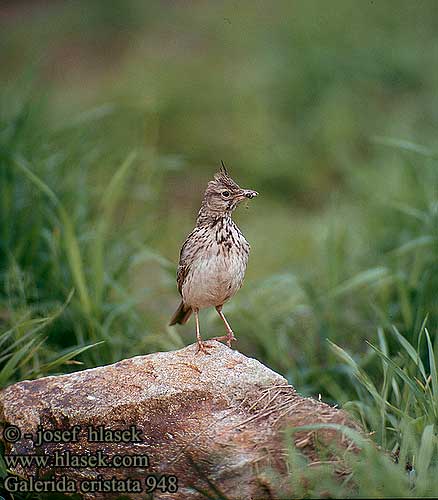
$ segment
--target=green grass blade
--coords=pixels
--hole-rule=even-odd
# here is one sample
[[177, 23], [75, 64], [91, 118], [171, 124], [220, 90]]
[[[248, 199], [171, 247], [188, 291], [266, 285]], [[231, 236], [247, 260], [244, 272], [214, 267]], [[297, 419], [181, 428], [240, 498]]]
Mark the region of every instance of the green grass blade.
[[116, 171], [111, 180], [103, 196], [101, 207], [102, 214], [99, 220], [94, 243], [91, 252], [91, 259], [93, 270], [94, 292], [96, 309], [100, 311], [104, 286], [105, 264], [104, 266], [105, 257], [104, 253], [105, 239], [107, 235], [107, 230], [111, 221], [112, 214], [118, 202], [124, 186], [127, 176], [136, 157], [136, 153], [132, 151]]
[[333, 298], [353, 291], [358, 288], [374, 284], [385, 279], [389, 278], [389, 273], [387, 268], [383, 267], [376, 267], [378, 268], [369, 269], [365, 271], [359, 273], [350, 279], [342, 283], [331, 290], [328, 295], [331, 298]]
[[422, 361], [419, 354], [419, 351], [414, 348], [403, 335], [402, 336], [394, 324], [392, 326], [392, 330], [393, 334], [415, 364], [418, 368], [423, 378], [424, 382], [427, 382], [427, 377], [423, 362]]
[[415, 468], [418, 475], [417, 483], [423, 491], [427, 491], [427, 486], [423, 484], [428, 478], [428, 473], [433, 457], [436, 446], [436, 437], [434, 434], [434, 425], [431, 424], [426, 426], [423, 431], [416, 461]]
[[26, 166], [23, 159], [17, 157], [16, 164], [33, 184], [39, 189], [51, 200], [58, 210], [60, 218], [63, 224], [65, 251], [66, 251], [73, 279], [77, 288], [80, 300], [86, 314], [89, 315], [92, 309], [92, 305], [87, 286], [80, 248], [75, 232], [73, 223], [67, 212], [56, 195], [45, 182], [44, 182]]
[[415, 394], [419, 400], [424, 405], [426, 404], [425, 395], [420, 391], [416, 382], [409, 378], [409, 376], [391, 359], [387, 356], [379, 349], [367, 341], [367, 343], [381, 358], [385, 359], [387, 363], [391, 366], [394, 371], [410, 388]]
[[34, 173], [30, 169], [26, 164], [27, 163], [24, 158], [20, 157], [16, 157], [15, 162], [16, 166], [20, 169], [33, 184], [49, 198], [56, 207], [59, 207], [60, 203], [59, 199], [46, 183], [45, 183]]
[[53, 371], [54, 369], [59, 367], [86, 351], [93, 348], [105, 342], [101, 341], [96, 343], [67, 350], [65, 353], [48, 362], [43, 364], [36, 370], [32, 369], [27, 372], [26, 376], [32, 376]]
[[356, 379], [364, 386], [374, 399], [379, 406], [380, 407], [384, 406], [389, 403], [384, 400], [377, 389], [372, 381], [348, 353], [338, 346], [332, 342], [328, 340], [331, 350], [351, 368]]
[[431, 381], [435, 415], [438, 416], [438, 381], [436, 365], [435, 357], [433, 347], [428, 330], [425, 327], [425, 334], [427, 342], [429, 363]]
[[[385, 403], [380, 406], [380, 417], [381, 421], [380, 425], [381, 441], [383, 447], [386, 447], [386, 434], [385, 430], [386, 418], [387, 418], [386, 413], [387, 407], [386, 403], [388, 400], [389, 385], [390, 387], [388, 364], [382, 359], [383, 380], [381, 393], [382, 399]], [[379, 344], [382, 351], [388, 356], [388, 347], [383, 328], [378, 327], [378, 334]]]
[[64, 237], [64, 245], [73, 279], [78, 292], [79, 298], [86, 315], [90, 315], [92, 308], [92, 302], [89, 293], [86, 281], [83, 260], [77, 237], [75, 232], [73, 223], [64, 208], [60, 206], [59, 213], [63, 223]]
[[[26, 330], [26, 332], [18, 337], [15, 341], [4, 347], [0, 359], [1, 363], [12, 356], [15, 349], [29, 338], [37, 335], [42, 330], [52, 323], [55, 319], [59, 317], [68, 305], [73, 295], [73, 291], [71, 291], [65, 302], [52, 314], [43, 318], [36, 318], [18, 323], [11, 329], [0, 336], [0, 345], [3, 344], [5, 340], [11, 337], [10, 333], [19, 330]], [[29, 328], [35, 326], [34, 328]]]
[[25, 357], [36, 341], [35, 337], [16, 351], [3, 367], [0, 372], [0, 388], [3, 388], [10, 380], [14, 372], [17, 368], [21, 360]]
[[396, 254], [401, 255], [418, 250], [419, 248], [430, 247], [437, 242], [437, 239], [429, 235], [425, 235], [412, 240], [394, 249], [393, 252]]
[[372, 141], [378, 144], [384, 145], [407, 151], [416, 153], [425, 157], [430, 158], [438, 159], [438, 154], [425, 146], [405, 140], [396, 138], [381, 136], [374, 136]]

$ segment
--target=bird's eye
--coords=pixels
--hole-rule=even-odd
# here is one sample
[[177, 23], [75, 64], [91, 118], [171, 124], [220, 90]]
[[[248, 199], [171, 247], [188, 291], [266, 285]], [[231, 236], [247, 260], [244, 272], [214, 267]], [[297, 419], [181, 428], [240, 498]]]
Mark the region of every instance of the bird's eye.
[[222, 196], [226, 198], [230, 196], [230, 192], [228, 191], [223, 191], [222, 194]]

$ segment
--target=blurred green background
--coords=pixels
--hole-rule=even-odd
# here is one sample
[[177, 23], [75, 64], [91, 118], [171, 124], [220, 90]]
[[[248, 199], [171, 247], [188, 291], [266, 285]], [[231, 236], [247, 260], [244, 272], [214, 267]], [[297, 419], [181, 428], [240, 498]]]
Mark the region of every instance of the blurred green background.
[[[238, 183], [261, 193], [234, 217], [253, 247], [244, 287], [224, 309], [238, 338], [237, 348], [283, 374], [302, 393], [349, 407], [389, 450], [400, 450], [404, 421], [391, 407], [397, 406], [414, 426], [418, 445], [423, 431], [438, 419], [438, 386], [432, 389], [438, 316], [438, 133], [438, 3], [434, 1], [291, 1], [287, 2], [61, 1], [4, 1], [0, 7], [0, 320], [3, 332], [2, 383], [49, 373], [112, 362], [128, 356], [181, 347], [195, 341], [193, 320], [186, 327], [169, 328], [167, 324], [179, 301], [174, 278], [180, 246], [193, 226], [205, 186], [223, 159]], [[430, 419], [410, 396], [412, 389], [388, 359], [415, 382], [423, 380], [420, 390], [430, 398]], [[221, 334], [222, 324], [214, 311], [201, 312], [201, 330], [205, 338]], [[373, 383], [381, 399], [371, 392], [368, 382]], [[104, 342], [82, 352], [84, 346]]]

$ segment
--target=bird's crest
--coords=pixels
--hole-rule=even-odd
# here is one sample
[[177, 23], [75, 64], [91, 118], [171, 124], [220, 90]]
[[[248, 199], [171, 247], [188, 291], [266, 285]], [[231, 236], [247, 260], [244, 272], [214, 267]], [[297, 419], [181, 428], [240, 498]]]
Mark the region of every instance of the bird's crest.
[[222, 159], [221, 161], [221, 166], [220, 171], [226, 175], [228, 176], [228, 172], [224, 163]]
[[235, 190], [240, 189], [237, 183], [231, 178], [225, 165], [223, 161], [221, 159], [221, 166], [218, 172], [214, 175], [214, 180], [222, 184], [232, 190]]

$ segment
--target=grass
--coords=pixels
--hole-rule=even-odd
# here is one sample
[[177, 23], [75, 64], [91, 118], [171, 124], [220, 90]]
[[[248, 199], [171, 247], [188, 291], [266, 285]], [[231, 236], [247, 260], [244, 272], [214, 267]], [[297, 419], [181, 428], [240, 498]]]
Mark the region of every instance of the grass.
[[[344, 407], [360, 420], [364, 429], [369, 431], [370, 441], [348, 428], [331, 424], [301, 427], [293, 430], [311, 430], [323, 427], [332, 427], [343, 433], [360, 448], [359, 453], [350, 451], [341, 453], [342, 461], [334, 461], [330, 458], [322, 459], [319, 465], [310, 465], [298, 451], [291, 446], [289, 453], [291, 480], [280, 492], [274, 492], [281, 498], [290, 496], [310, 498], [364, 498], [410, 497], [415, 498], [434, 497], [438, 488], [437, 475], [438, 470], [437, 453], [438, 440], [436, 435], [438, 382], [433, 345], [424, 321], [418, 335], [418, 344], [415, 348], [394, 327], [393, 335], [398, 345], [399, 351], [396, 361], [390, 358], [388, 350], [388, 343], [383, 331], [379, 331], [379, 347], [369, 344], [381, 364], [378, 383], [344, 350], [331, 342], [330, 347], [354, 379], [358, 399], [344, 403]], [[428, 368], [423, 364], [421, 344], [423, 340], [428, 361]], [[277, 484], [273, 475], [272, 484]]]
[[[268, 17], [261, 7], [237, 8], [235, 4], [179, 6], [131, 1], [112, 3], [112, 9], [97, 1], [92, 8], [81, 2], [36, 7], [32, 15], [16, 16], [12, 7], [0, 30], [0, 62], [11, 71], [0, 80], [0, 387], [19, 380], [95, 366], [138, 354], [179, 347], [194, 341], [193, 324], [174, 329], [165, 326], [178, 302], [174, 273], [180, 244], [191, 229], [205, 183], [223, 158], [239, 182], [262, 193], [235, 217], [253, 247], [244, 287], [224, 309], [239, 338], [238, 349], [283, 374], [301, 392], [344, 407], [358, 419], [373, 438], [360, 454], [347, 457], [348, 473], [334, 483], [330, 464], [311, 469], [295, 449], [290, 451], [291, 467], [298, 467], [300, 474], [290, 476], [296, 497], [428, 496], [436, 492], [438, 385], [436, 370], [438, 315], [438, 183], [435, 92], [438, 70], [429, 60], [437, 50], [435, 2], [427, 2], [413, 8], [409, 2], [368, 4], [352, 11], [350, 1], [338, 0], [334, 9], [323, 9], [315, 2], [279, 5]], [[214, 311], [202, 311], [201, 324], [205, 337], [219, 334], [221, 325]]]

